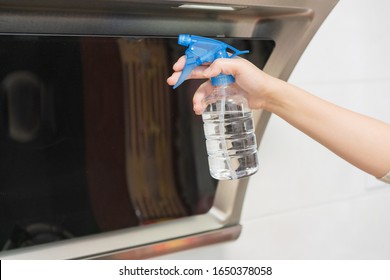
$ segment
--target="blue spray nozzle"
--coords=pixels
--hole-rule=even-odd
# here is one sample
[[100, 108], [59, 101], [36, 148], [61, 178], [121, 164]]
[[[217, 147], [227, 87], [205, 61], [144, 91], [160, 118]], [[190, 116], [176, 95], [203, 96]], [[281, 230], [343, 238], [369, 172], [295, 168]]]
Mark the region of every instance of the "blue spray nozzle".
[[[250, 51], [241, 51], [223, 42], [213, 39], [194, 35], [184, 34], [180, 34], [178, 38], [178, 44], [189, 47], [185, 50], [186, 59], [186, 63], [183, 69], [182, 73], [177, 82], [173, 87], [174, 89], [184, 82], [188, 76], [194, 68], [201, 65], [205, 63], [210, 63], [219, 58], [232, 58], [238, 55], [247, 53]], [[212, 84], [217, 86], [222, 85], [228, 84], [234, 82], [234, 76], [221, 74], [216, 77], [211, 78]], [[232, 51], [232, 54], [229, 55], [228, 50]]]
[[191, 35], [187, 34], [180, 34], [178, 38], [178, 44], [184, 46], [188, 46], [190, 45], [192, 41], [191, 40]]

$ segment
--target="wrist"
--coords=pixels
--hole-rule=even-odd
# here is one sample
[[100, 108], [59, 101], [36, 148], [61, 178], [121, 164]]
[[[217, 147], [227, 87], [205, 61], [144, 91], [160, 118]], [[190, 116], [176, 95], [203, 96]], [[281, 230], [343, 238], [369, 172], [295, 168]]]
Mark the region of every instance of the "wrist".
[[270, 112], [275, 113], [283, 107], [283, 103], [285, 98], [283, 96], [286, 91], [286, 87], [287, 83], [286, 82], [271, 76], [267, 75], [267, 79], [265, 79], [265, 83], [263, 89], [263, 94], [262, 92], [263, 100], [262, 109], [266, 110]]

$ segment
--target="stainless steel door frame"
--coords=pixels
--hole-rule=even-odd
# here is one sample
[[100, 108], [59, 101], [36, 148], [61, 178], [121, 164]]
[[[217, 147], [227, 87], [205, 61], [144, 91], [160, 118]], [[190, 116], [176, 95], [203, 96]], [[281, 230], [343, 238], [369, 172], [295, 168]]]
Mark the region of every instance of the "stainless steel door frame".
[[[190, 33], [205, 36], [217, 36], [247, 38], [263, 38], [272, 39], [275, 43], [275, 47], [263, 70], [286, 81], [307, 45], [338, 0], [291, 0], [201, 1], [133, 1], [129, 0], [113, 1], [48, 1], [5, 0], [0, 2], [0, 34], [53, 34], [76, 35], [115, 36], [176, 36], [180, 33]], [[1, 259], [69, 259], [92, 258], [118, 259], [123, 258], [144, 258], [185, 249], [238, 238], [241, 228], [239, 224], [247, 186], [249, 178], [241, 180], [219, 182], [213, 206], [208, 213], [140, 227], [121, 230], [4, 252], [0, 253]], [[257, 137], [259, 145], [270, 115], [267, 111], [254, 111]]]

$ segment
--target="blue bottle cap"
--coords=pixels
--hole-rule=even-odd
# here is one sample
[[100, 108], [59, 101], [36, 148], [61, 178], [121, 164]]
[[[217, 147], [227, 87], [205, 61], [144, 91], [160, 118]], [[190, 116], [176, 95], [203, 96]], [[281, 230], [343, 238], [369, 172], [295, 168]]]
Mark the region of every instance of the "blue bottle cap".
[[235, 78], [231, 75], [220, 74], [220, 75], [211, 78], [211, 82], [213, 86], [218, 86], [227, 85], [235, 82]]

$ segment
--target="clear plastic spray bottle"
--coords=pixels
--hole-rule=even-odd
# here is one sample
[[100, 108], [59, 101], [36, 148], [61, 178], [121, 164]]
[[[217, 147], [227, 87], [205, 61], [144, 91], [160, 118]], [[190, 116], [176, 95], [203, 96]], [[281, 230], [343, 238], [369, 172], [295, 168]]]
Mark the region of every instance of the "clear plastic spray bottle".
[[[234, 77], [230, 75], [221, 74], [210, 79], [214, 88], [213, 92], [202, 101], [204, 110], [202, 116], [204, 123], [204, 129], [210, 172], [211, 176], [219, 180], [226, 180], [237, 179], [254, 174], [258, 169], [257, 147], [252, 113], [248, 106], [247, 99], [237, 90]], [[173, 88], [177, 88], [184, 81], [194, 68], [207, 62], [212, 62], [216, 59], [221, 58], [231, 58], [241, 54], [248, 53], [248, 51], [240, 51], [229, 45], [220, 41], [195, 35], [181, 34], [178, 40], [179, 45], [188, 46], [186, 53], [186, 63], [181, 75]], [[229, 55], [227, 50], [233, 51], [233, 54]]]

